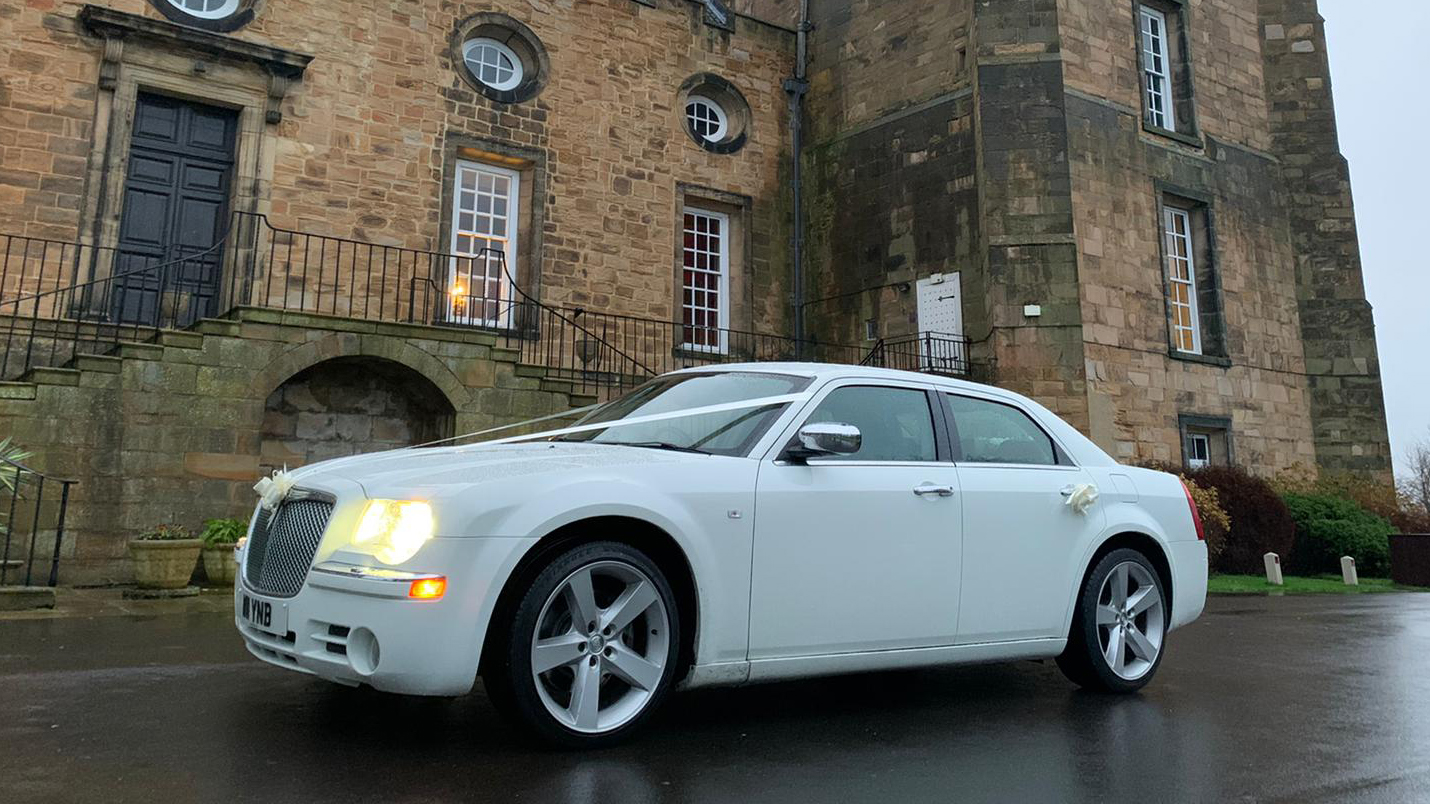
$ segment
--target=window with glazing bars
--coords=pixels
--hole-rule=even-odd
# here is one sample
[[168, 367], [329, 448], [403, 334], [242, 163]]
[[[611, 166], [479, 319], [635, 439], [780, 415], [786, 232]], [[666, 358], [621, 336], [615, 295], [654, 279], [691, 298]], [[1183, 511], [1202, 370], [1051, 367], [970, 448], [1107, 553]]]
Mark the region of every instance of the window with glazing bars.
[[1141, 49], [1145, 99], [1145, 114], [1149, 125], [1173, 131], [1177, 129], [1174, 110], [1167, 22], [1166, 14], [1158, 10], [1147, 6], [1140, 7]]
[[450, 319], [459, 323], [493, 326], [506, 326], [510, 315], [507, 282], [501, 259], [504, 254], [506, 271], [513, 271], [517, 258], [517, 207], [519, 195], [519, 174], [503, 168], [459, 160], [455, 166], [453, 206], [452, 253], [458, 257], [452, 260], [448, 290], [448, 311]]
[[729, 217], [723, 214], [686, 207], [683, 216], [682, 280], [683, 341], [686, 348], [704, 351], [726, 351], [725, 329], [728, 325], [729, 307], [728, 303]]
[[1171, 318], [1173, 346], [1180, 352], [1201, 353], [1201, 337], [1197, 306], [1196, 269], [1191, 230], [1191, 216], [1187, 210], [1173, 207], [1164, 207], [1164, 227], [1168, 281], [1167, 285]]

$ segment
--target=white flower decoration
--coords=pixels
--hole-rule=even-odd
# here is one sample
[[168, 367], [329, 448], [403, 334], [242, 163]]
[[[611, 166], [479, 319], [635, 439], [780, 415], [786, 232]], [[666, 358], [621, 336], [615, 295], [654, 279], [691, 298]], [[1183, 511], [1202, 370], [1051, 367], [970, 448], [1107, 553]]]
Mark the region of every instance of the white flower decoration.
[[1065, 505], [1069, 506], [1075, 513], [1082, 514], [1097, 501], [1099, 494], [1096, 486], [1091, 484], [1077, 484], [1065, 500]]
[[261, 478], [254, 486], [254, 491], [260, 495], [262, 508], [271, 511], [275, 511], [285, 498], [296, 482], [285, 467], [281, 470], [275, 470], [271, 477]]

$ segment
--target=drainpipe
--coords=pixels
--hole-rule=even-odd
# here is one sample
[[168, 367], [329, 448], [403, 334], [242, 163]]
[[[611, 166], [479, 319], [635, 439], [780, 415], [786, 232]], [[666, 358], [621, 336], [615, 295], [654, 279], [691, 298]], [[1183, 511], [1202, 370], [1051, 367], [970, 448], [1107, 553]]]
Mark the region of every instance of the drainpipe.
[[792, 159], [791, 185], [793, 207], [792, 264], [792, 326], [796, 344], [796, 358], [803, 358], [805, 349], [803, 245], [804, 241], [804, 211], [802, 205], [802, 100], [808, 89], [806, 77], [807, 43], [808, 33], [812, 27], [809, 21], [809, 0], [801, 0], [799, 21], [797, 31], [797, 43], [794, 76], [784, 82], [784, 89], [789, 94]]

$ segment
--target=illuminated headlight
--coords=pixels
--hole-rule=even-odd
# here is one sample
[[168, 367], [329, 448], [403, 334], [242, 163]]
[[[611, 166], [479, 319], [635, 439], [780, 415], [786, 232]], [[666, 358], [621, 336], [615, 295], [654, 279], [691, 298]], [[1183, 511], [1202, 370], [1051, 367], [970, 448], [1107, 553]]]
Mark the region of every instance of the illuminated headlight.
[[411, 501], [372, 500], [366, 506], [352, 541], [352, 545], [369, 547], [377, 559], [389, 565], [400, 564], [410, 559], [433, 534], [433, 518], [431, 508], [427, 503]]

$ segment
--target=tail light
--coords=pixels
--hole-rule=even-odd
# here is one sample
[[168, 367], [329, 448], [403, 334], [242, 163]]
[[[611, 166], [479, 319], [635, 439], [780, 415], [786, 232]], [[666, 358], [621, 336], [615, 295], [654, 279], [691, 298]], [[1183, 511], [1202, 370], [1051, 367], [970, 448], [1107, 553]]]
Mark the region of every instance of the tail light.
[[1190, 510], [1192, 519], [1194, 524], [1198, 540], [1205, 541], [1205, 535], [1202, 522], [1194, 499], [1186, 482], [1183, 479], [1182, 484]]

